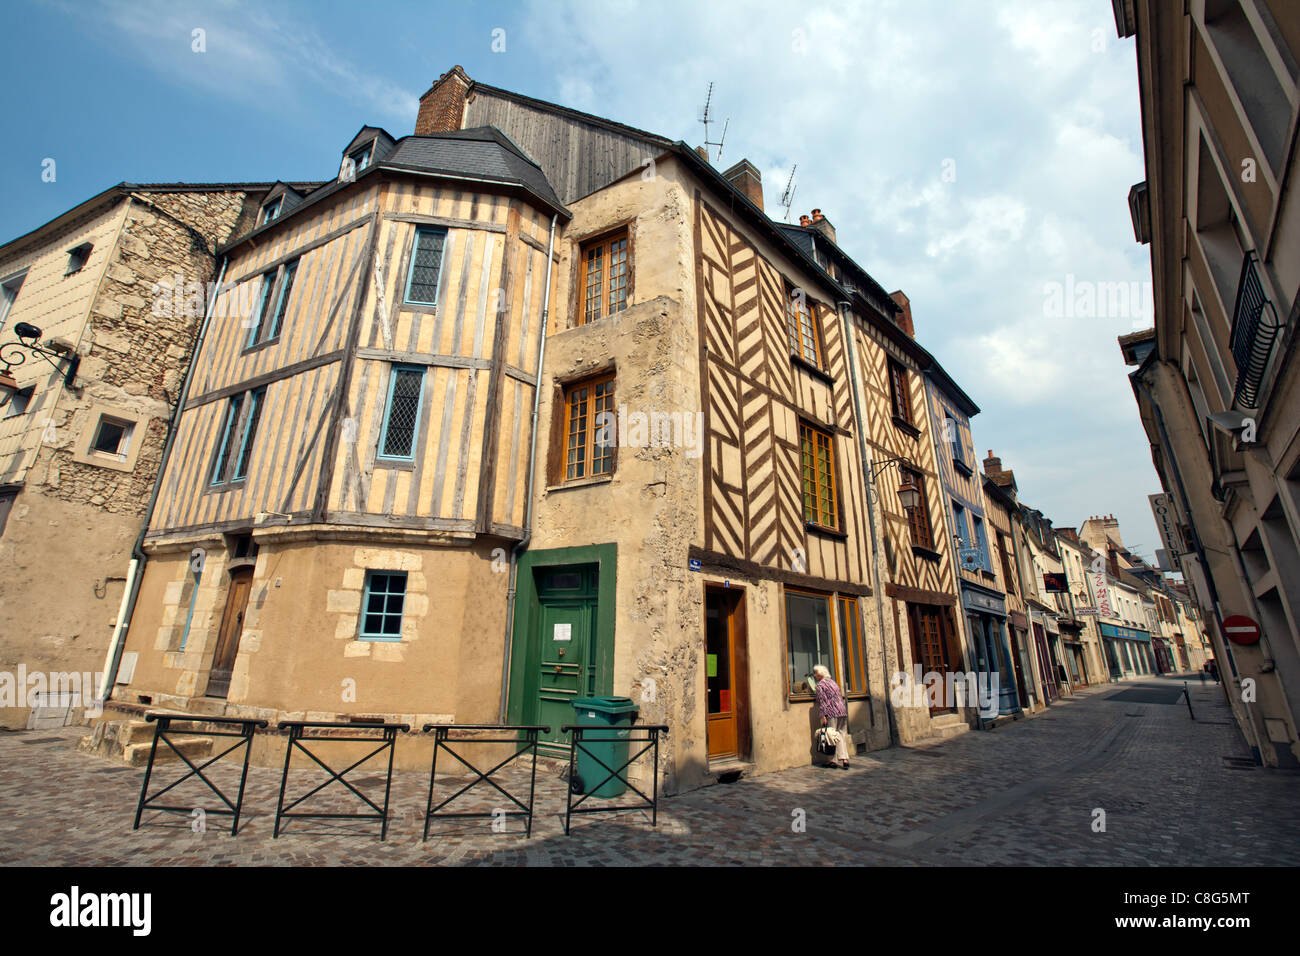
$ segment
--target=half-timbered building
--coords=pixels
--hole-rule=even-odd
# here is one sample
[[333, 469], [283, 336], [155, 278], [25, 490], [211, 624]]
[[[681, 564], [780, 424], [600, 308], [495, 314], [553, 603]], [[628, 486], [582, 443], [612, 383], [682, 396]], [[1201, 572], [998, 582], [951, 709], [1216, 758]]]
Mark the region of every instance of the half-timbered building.
[[944, 700], [893, 694], [899, 673], [961, 670], [952, 551], [946, 537], [921, 371], [932, 360], [910, 335], [910, 312], [834, 246], [817, 247], [765, 216], [758, 172], [744, 160], [722, 173], [684, 143], [474, 82], [455, 67], [422, 98], [415, 135], [399, 138], [367, 126], [344, 149], [339, 180], [310, 193], [273, 189], [254, 229], [231, 243], [146, 542], [151, 556], [126, 651], [137, 656], [122, 699], [212, 712], [549, 725], [543, 747], [558, 750], [579, 696], [630, 696], [644, 721], [668, 724], [663, 786], [681, 790], [736, 771], [781, 769], [813, 759], [812, 667], [825, 665], [846, 694], [854, 744], [870, 749], [965, 728]]

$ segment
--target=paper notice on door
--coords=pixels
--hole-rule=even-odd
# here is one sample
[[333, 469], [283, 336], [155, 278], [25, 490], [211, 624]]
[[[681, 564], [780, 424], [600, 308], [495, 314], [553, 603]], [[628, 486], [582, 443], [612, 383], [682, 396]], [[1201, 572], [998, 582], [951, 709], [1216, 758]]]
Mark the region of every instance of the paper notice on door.
[[553, 640], [566, 642], [571, 640], [571, 623], [557, 623], [554, 625]]
[[707, 677], [713, 678], [717, 676], [718, 666], [718, 655], [714, 654], [707, 654], [706, 659]]

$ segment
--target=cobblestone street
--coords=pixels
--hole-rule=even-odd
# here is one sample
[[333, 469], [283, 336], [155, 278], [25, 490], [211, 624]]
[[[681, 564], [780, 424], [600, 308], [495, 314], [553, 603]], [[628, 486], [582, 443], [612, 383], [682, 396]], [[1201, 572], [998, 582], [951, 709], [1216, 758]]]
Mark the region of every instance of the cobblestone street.
[[[0, 863], [50, 865], [413, 865], [422, 864], [651, 865], [837, 864], [946, 865], [1295, 865], [1300, 862], [1300, 773], [1232, 765], [1247, 754], [1217, 685], [1192, 683], [1193, 723], [1181, 698], [1165, 704], [1140, 701], [1134, 691], [1181, 688], [1181, 682], [1156, 679], [1087, 689], [1040, 714], [987, 733], [972, 732], [927, 748], [896, 749], [859, 756], [849, 772], [809, 766], [661, 799], [657, 830], [642, 811], [575, 818], [572, 837], [563, 834], [564, 795], [558, 775], [539, 771], [534, 836], [524, 839], [521, 821], [511, 820], [505, 833], [494, 832], [489, 821], [438, 821], [427, 843], [420, 842], [427, 774], [395, 773], [388, 841], [380, 843], [375, 822], [294, 820], [275, 841], [271, 837], [280, 774], [274, 769], [251, 768], [240, 834], [228, 836], [228, 818], [209, 816], [207, 833], [194, 833], [186, 816], [146, 811], [140, 831], [130, 829], [144, 771], [75, 751], [82, 728], [0, 734]], [[1105, 832], [1092, 831], [1096, 809], [1105, 810]], [[177, 765], [168, 765], [160, 779], [171, 780]], [[364, 792], [382, 797], [382, 782]], [[805, 833], [791, 826], [805, 816]]]

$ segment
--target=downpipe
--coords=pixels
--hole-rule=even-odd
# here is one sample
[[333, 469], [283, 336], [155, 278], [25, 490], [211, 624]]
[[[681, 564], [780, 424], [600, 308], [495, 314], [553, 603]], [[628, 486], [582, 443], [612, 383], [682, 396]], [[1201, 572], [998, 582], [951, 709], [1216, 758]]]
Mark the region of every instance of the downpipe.
[[882, 585], [879, 570], [879, 547], [873, 502], [875, 494], [874, 483], [871, 478], [871, 465], [865, 439], [866, 418], [863, 414], [858, 380], [860, 369], [857, 358], [851, 318], [851, 302], [842, 301], [836, 304], [840, 312], [850, 366], [850, 380], [856, 420], [856, 432], [867, 501], [867, 510], [871, 543], [871, 562], [874, 597], [881, 647], [881, 659], [885, 672], [882, 676], [884, 683], [884, 702], [888, 723], [890, 746], [899, 746], [900, 740], [891, 696], [890, 677], [887, 670], [887, 657]]
[[557, 217], [553, 214], [548, 241], [544, 294], [540, 328], [540, 341], [532, 418], [524, 527], [524, 535], [511, 549], [509, 560], [509, 580], [507, 592], [507, 617], [505, 631], [498, 723], [505, 723], [508, 699], [519, 554], [526, 549], [531, 539], [538, 424], [548, 326], [555, 229]]

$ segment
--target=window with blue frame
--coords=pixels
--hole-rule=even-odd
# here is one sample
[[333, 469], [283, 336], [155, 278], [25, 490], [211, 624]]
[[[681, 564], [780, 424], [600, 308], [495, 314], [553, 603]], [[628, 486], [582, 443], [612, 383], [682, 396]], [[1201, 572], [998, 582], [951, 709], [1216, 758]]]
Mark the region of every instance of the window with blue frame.
[[963, 506], [954, 501], [952, 503], [954, 526], [959, 548], [968, 548], [967, 528], [965, 516], [965, 510]]
[[406, 303], [436, 305], [446, 232], [442, 229], [420, 227], [416, 232], [405, 298]]
[[390, 377], [389, 388], [378, 454], [380, 459], [412, 460], [414, 456], [415, 440], [421, 416], [422, 398], [425, 368], [417, 366], [394, 366]]
[[210, 481], [210, 485], [218, 486], [245, 480], [264, 400], [265, 387], [230, 397], [228, 401]]
[[279, 336], [287, 309], [298, 265], [298, 259], [284, 265], [276, 298], [276, 305], [266, 339], [270, 340]]
[[354, 169], [355, 173], [359, 173], [369, 165], [373, 149], [373, 141], [350, 155], [354, 165]]
[[360, 639], [401, 641], [403, 611], [407, 582], [406, 572], [380, 571], [368, 571], [363, 598]]
[[979, 551], [980, 570], [992, 571], [983, 521], [980, 517], [972, 515], [972, 519], [974, 531], [974, 545]]

